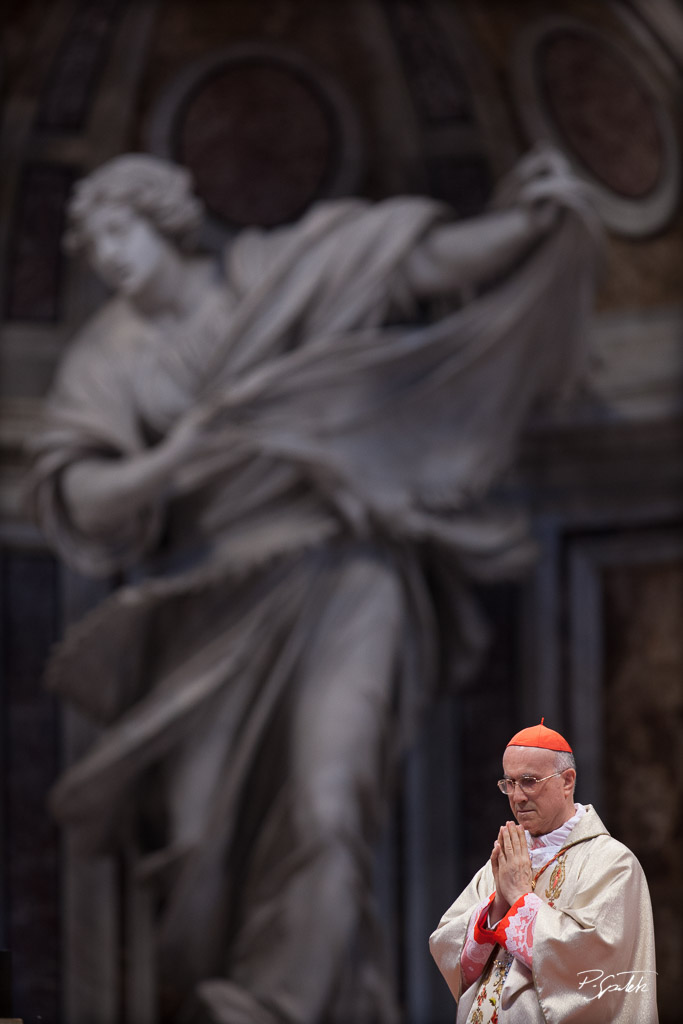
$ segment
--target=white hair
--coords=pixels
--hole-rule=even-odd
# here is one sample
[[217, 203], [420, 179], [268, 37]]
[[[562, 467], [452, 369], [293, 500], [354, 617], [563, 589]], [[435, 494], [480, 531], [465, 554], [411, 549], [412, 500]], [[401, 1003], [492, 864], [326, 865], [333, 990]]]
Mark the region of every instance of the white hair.
[[573, 753], [566, 751], [555, 751], [555, 767], [557, 771], [563, 771], [570, 768], [576, 771], [576, 763]]
[[555, 771], [564, 771], [568, 769], [573, 769], [575, 773], [574, 785], [573, 787], [572, 794], [574, 792], [576, 781], [576, 763], [573, 753], [566, 751], [555, 751]]

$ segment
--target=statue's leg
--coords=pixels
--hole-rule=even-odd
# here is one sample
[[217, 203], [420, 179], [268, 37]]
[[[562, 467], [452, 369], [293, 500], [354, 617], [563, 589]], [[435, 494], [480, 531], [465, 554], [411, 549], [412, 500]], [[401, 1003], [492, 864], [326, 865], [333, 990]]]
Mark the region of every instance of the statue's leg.
[[[378, 832], [385, 797], [388, 753], [391, 747], [398, 638], [403, 627], [404, 600], [396, 573], [380, 560], [359, 556], [338, 571], [334, 591], [313, 633], [280, 723], [287, 727], [287, 766], [274, 759], [269, 770], [283, 773], [281, 786], [253, 844], [242, 902], [242, 922], [230, 952], [229, 982], [205, 982], [200, 988], [217, 1021], [262, 1020], [255, 1006], [270, 1013], [265, 1019], [290, 1024], [315, 1024], [333, 1018], [331, 1008], [372, 888], [373, 844]], [[241, 1015], [238, 1006], [255, 999], [252, 1017]], [[389, 1019], [394, 1009], [388, 1006], [384, 1019]]]

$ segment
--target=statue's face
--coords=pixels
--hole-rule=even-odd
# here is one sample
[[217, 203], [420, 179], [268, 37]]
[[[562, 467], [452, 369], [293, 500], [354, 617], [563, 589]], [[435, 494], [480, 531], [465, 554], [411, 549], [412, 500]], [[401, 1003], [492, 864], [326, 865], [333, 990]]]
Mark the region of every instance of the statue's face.
[[130, 296], [140, 293], [163, 268], [171, 247], [169, 242], [145, 219], [127, 207], [113, 205], [101, 207], [91, 215], [88, 225], [88, 251], [91, 263], [102, 279], [114, 289]]

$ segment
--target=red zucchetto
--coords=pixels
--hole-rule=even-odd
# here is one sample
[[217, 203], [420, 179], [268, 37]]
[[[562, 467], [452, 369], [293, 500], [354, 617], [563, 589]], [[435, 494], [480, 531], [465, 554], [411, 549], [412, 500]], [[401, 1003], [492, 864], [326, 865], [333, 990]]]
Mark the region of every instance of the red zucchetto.
[[509, 742], [507, 746], [520, 746], [541, 748], [572, 753], [572, 749], [568, 743], [561, 734], [544, 726], [542, 717], [541, 724], [523, 729], [515, 734]]

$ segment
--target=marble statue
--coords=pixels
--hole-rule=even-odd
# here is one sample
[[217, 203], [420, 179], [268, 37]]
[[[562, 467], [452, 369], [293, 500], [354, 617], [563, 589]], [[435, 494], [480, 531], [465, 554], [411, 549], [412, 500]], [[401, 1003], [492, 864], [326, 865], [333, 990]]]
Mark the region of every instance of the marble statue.
[[397, 197], [374, 204], [355, 197], [319, 203], [294, 225], [241, 231], [217, 263], [191, 248], [203, 213], [185, 169], [134, 153], [115, 158], [78, 183], [69, 210], [68, 246], [81, 250], [114, 293], [78, 332], [59, 367], [34, 447], [30, 491], [35, 516], [63, 560], [83, 573], [122, 579], [112, 595], [68, 631], [48, 666], [48, 684], [103, 727], [100, 740], [57, 781], [52, 810], [84, 852], [112, 850], [124, 834], [137, 837], [137, 872], [155, 891], [159, 997], [162, 1021], [243, 1024], [396, 1021], [400, 1016], [383, 964], [372, 901], [373, 847], [384, 818], [396, 762], [438, 680], [437, 666], [452, 654], [451, 675], [466, 671], [482, 641], [467, 581], [506, 578], [526, 567], [534, 551], [520, 511], [492, 506], [486, 495], [512, 460], [517, 439], [531, 407], [567, 391], [580, 372], [600, 239], [589, 195], [556, 153], [544, 150], [527, 156], [501, 184], [489, 213], [458, 223], [444, 205], [423, 197]]

